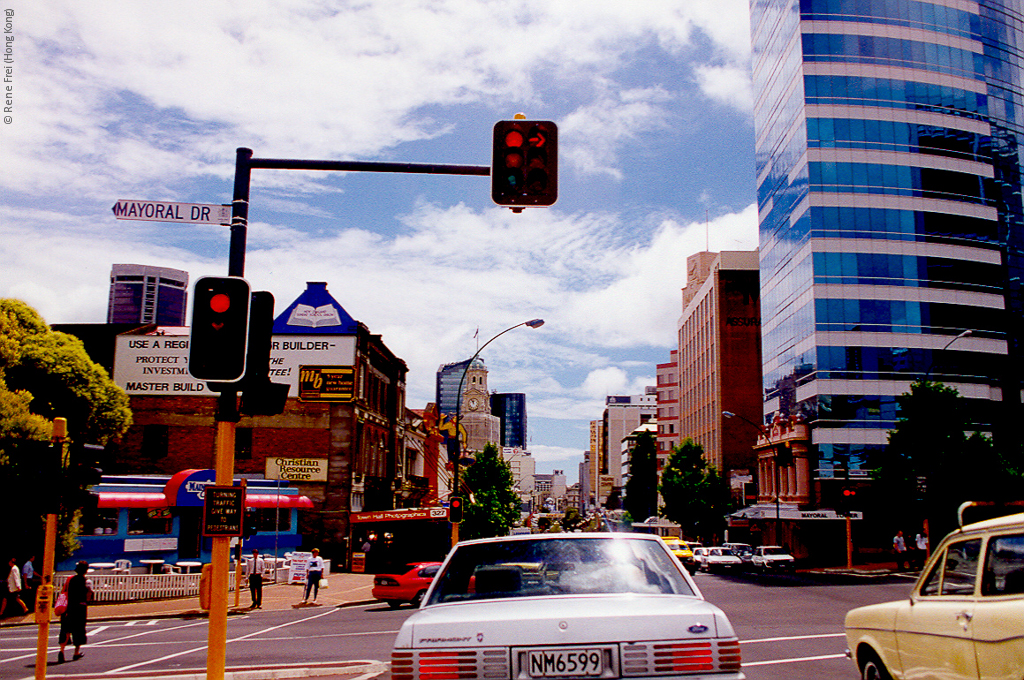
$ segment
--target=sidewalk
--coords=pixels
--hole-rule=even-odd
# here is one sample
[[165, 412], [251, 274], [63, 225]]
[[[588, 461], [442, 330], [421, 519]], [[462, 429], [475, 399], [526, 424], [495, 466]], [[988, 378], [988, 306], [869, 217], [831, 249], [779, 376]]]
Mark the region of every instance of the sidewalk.
[[[239, 606], [235, 608], [235, 592], [229, 592], [229, 616], [259, 615], [261, 611], [300, 609], [314, 611], [329, 607], [358, 606], [375, 602], [371, 596], [373, 574], [333, 573], [329, 575], [329, 588], [320, 590], [316, 602], [302, 603], [304, 587], [300, 585], [270, 584], [264, 586], [261, 610], [252, 610], [249, 589], [239, 592]], [[388, 665], [347, 661], [341, 662], [320, 661], [294, 665], [229, 667], [225, 669], [225, 680], [279, 680], [291, 678], [316, 677], [322, 680], [351, 680], [355, 677], [386, 672]], [[186, 598], [89, 605], [89, 625], [120, 619], [185, 618], [207, 617], [208, 613], [200, 608], [198, 595]], [[62, 675], [55, 666], [47, 671], [47, 677], [56, 680], [95, 680], [117, 678], [121, 680], [151, 678], [159, 680], [206, 680], [206, 672], [147, 672], [139, 674]], [[34, 614], [6, 618], [0, 620], [0, 626], [35, 626]], [[50, 624], [50, 631], [54, 636], [59, 629], [59, 618], [54, 616]]]
[[[282, 610], [315, 607], [329, 607], [348, 606], [373, 602], [371, 595], [374, 574], [332, 573], [329, 577], [330, 588], [321, 589], [316, 603], [302, 604], [303, 587], [299, 585], [269, 584], [263, 587], [262, 610]], [[185, 598], [156, 600], [121, 603], [95, 603], [89, 606], [89, 621], [167, 617], [200, 617], [208, 614], [200, 608], [198, 595]], [[251, 596], [247, 588], [239, 592], [238, 607], [235, 607], [235, 592], [228, 592], [229, 615], [250, 613]], [[30, 613], [23, 616], [6, 617], [0, 621], [0, 626], [25, 625], [35, 625], [34, 615]], [[55, 615], [51, 621], [51, 626], [59, 622]]]

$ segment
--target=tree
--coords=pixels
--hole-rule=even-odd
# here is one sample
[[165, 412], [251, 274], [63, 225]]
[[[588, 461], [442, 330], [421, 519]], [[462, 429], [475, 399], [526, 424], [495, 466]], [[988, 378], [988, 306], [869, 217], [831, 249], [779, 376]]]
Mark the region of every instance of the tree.
[[871, 461], [876, 479], [874, 493], [889, 515], [920, 525], [923, 519], [929, 519], [930, 532], [936, 539], [956, 527], [956, 509], [965, 501], [1005, 501], [1017, 496], [1024, 477], [1005, 452], [998, 451], [989, 437], [977, 432], [971, 434], [970, 411], [966, 401], [955, 389], [934, 381], [918, 380], [911, 385], [910, 391], [897, 398], [898, 418], [896, 429], [889, 431], [889, 445]]
[[583, 517], [577, 508], [573, 507], [567, 507], [561, 521], [561, 525], [565, 532], [571, 532], [581, 530], [587, 523], [587, 519]]
[[657, 463], [657, 448], [653, 433], [644, 431], [637, 436], [635, 445], [629, 454], [629, 478], [625, 486], [624, 506], [631, 516], [642, 522], [657, 513], [658, 478]]
[[732, 508], [731, 494], [727, 482], [716, 469], [709, 466], [703, 456], [703, 448], [688, 438], [674, 448], [663, 471], [660, 489], [664, 503], [661, 515], [681, 525], [685, 536], [710, 537], [719, 533], [724, 523], [724, 518]]
[[[132, 423], [127, 395], [115, 385], [103, 368], [90, 360], [80, 340], [67, 334], [52, 331], [36, 311], [21, 301], [0, 298], [0, 486], [6, 490], [0, 497], [0, 516], [26, 518], [24, 522], [10, 522], [5, 528], [5, 542], [11, 554], [41, 553], [44, 515], [53, 508], [46, 505], [57, 493], [62, 484], [58, 450], [49, 446], [54, 416], [67, 418], [69, 435], [77, 443], [103, 444], [123, 434]], [[59, 556], [65, 556], [78, 546], [76, 541], [78, 508], [66, 508], [59, 518], [60, 545]]]
[[488, 443], [472, 464], [466, 469], [463, 479], [465, 486], [471, 490], [470, 502], [466, 505], [460, 535], [467, 539], [508, 535], [510, 529], [520, 518], [520, 500], [513, 488], [513, 476], [508, 463], [502, 458], [494, 444]]

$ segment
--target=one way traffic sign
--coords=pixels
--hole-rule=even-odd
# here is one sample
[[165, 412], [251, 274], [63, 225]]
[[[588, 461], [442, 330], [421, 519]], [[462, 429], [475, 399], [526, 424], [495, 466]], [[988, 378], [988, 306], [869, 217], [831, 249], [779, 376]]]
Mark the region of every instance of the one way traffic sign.
[[231, 225], [231, 205], [194, 204], [150, 201], [120, 200], [111, 208], [116, 219], [189, 223], [200, 223], [224, 225]]

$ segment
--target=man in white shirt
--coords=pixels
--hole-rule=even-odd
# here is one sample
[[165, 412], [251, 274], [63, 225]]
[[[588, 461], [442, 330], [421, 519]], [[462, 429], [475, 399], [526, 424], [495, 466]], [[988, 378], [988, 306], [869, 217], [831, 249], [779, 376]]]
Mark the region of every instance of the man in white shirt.
[[250, 609], [257, 609], [262, 608], [262, 597], [263, 575], [265, 564], [257, 549], [253, 548], [252, 557], [246, 561], [246, 568], [251, 596], [252, 602]]

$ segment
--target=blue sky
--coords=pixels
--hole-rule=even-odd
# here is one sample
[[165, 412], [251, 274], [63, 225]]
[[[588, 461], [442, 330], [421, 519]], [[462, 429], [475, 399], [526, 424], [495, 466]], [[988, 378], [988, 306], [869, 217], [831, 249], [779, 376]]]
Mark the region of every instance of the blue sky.
[[223, 227], [114, 220], [110, 208], [118, 198], [218, 204], [230, 202], [236, 147], [250, 147], [258, 157], [489, 165], [492, 123], [520, 113], [558, 123], [560, 139], [559, 201], [551, 208], [512, 213], [491, 203], [488, 178], [255, 170], [252, 181], [246, 276], [256, 289], [272, 291], [281, 310], [312, 281], [326, 281], [333, 296], [409, 364], [408, 404], [417, 409], [433, 399], [435, 373], [440, 364], [468, 358], [484, 340], [521, 321], [541, 316], [547, 325], [508, 333], [484, 351], [492, 390], [527, 393], [531, 447], [541, 472], [563, 468], [572, 481], [589, 441], [589, 421], [600, 418], [606, 394], [641, 394], [673, 346], [687, 256], [702, 250], [742, 250], [757, 247], [748, 10], [745, 0], [623, 2], [412, 0], [157, 3], [52, 0], [10, 2], [11, 111], [0, 122], [0, 295], [26, 300], [51, 323], [104, 321], [111, 264], [136, 263], [184, 269], [193, 277], [227, 273], [228, 232]]

